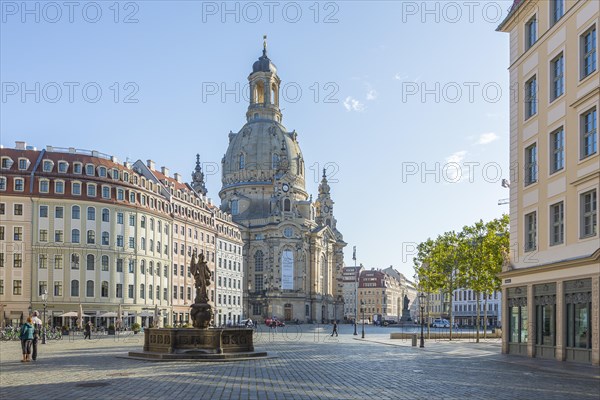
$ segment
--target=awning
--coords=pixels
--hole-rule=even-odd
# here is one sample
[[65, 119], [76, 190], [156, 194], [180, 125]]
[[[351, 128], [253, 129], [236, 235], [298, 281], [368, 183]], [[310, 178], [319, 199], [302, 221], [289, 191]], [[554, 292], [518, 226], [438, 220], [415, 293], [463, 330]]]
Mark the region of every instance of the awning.
[[106, 312], [108, 313], [101, 314], [100, 317], [117, 317], [117, 313], [115, 312]]
[[78, 313], [73, 311], [71, 312], [69, 312], [59, 315], [59, 317], [77, 317], [78, 315]]

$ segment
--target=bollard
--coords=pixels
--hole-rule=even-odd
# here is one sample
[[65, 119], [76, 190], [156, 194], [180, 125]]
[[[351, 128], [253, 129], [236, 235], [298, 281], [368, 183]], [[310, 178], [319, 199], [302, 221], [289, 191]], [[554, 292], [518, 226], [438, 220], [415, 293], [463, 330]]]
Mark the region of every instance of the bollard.
[[415, 347], [417, 346], [417, 334], [412, 334], [412, 346]]

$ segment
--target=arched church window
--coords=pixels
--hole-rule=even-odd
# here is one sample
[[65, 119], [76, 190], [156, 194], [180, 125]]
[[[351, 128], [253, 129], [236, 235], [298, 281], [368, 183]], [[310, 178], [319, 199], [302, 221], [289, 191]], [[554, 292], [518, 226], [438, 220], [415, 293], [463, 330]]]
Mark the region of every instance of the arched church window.
[[272, 157], [272, 169], [277, 169], [279, 167], [279, 163], [280, 159], [278, 154], [273, 154]]
[[238, 201], [237, 199], [235, 200], [231, 200], [231, 214], [233, 215], [237, 215], [239, 212], [238, 205]]
[[284, 205], [283, 207], [284, 211], [291, 211], [291, 203], [290, 199], [284, 199]]
[[239, 157], [239, 169], [241, 170], [245, 168], [245, 158], [244, 154], [240, 154]]
[[262, 251], [263, 250], [257, 250], [254, 255], [255, 265], [255, 271], [258, 272], [262, 272], [264, 267], [264, 255]]

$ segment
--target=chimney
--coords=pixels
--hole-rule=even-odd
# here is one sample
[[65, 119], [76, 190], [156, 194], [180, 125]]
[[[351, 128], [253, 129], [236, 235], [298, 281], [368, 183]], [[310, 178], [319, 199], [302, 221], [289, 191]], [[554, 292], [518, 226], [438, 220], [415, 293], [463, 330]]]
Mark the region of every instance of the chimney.
[[169, 169], [166, 167], [162, 166], [161, 169], [162, 174], [166, 177], [169, 177]]
[[26, 148], [26, 142], [22, 141], [16, 141], [15, 144], [15, 149], [20, 150], [25, 150]]
[[175, 173], [174, 176], [175, 180], [180, 183], [182, 182], [182, 178], [180, 174], [179, 173]]
[[127, 161], [126, 160], [123, 164], [125, 168], [130, 169], [131, 169], [131, 163]]
[[151, 170], [155, 170], [155, 165], [154, 161], [153, 161], [149, 159], [148, 161], [147, 159], [147, 167]]

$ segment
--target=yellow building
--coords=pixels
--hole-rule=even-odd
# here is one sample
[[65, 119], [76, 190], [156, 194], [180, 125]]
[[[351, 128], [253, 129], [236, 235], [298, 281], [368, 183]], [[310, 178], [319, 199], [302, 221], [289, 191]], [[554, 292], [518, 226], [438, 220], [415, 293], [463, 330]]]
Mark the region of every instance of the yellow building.
[[598, 232], [598, 198], [600, 169], [597, 120], [599, 101], [598, 43], [597, 36], [600, 3], [595, 1], [555, 0], [551, 1], [515, 1], [508, 15], [497, 29], [510, 34], [510, 80], [512, 94], [510, 104], [510, 158], [512, 169], [510, 188], [510, 257], [501, 274], [503, 285], [503, 352], [543, 358], [600, 364], [600, 242]]

